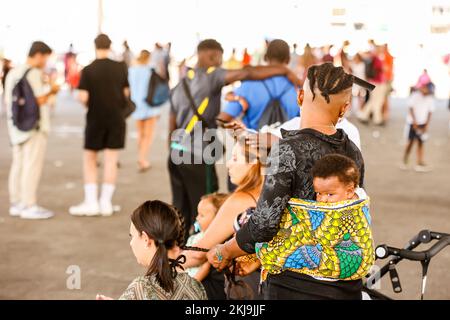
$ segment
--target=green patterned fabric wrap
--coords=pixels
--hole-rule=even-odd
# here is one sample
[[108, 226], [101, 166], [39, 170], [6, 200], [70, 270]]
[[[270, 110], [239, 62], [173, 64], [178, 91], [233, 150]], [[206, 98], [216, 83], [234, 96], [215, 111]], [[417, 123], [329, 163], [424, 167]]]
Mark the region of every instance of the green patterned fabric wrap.
[[325, 278], [337, 280], [355, 280], [363, 278], [369, 271], [375, 260], [374, 249], [371, 227], [371, 220], [369, 207], [370, 199], [344, 201], [336, 203], [323, 203], [291, 198], [282, 217], [279, 230], [275, 237], [269, 243], [260, 243], [256, 245], [256, 253], [262, 264], [264, 281], [268, 273], [278, 274], [285, 270], [289, 270], [319, 278]]

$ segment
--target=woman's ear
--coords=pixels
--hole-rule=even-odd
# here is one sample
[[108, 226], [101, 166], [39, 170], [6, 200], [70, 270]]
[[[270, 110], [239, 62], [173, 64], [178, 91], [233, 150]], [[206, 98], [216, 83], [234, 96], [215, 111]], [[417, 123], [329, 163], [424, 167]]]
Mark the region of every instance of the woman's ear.
[[301, 89], [298, 91], [297, 98], [297, 102], [300, 107], [302, 106], [304, 99], [304, 91], [305, 90]]
[[141, 238], [146, 242], [147, 246], [150, 246], [152, 240], [147, 234], [144, 230], [141, 234]]

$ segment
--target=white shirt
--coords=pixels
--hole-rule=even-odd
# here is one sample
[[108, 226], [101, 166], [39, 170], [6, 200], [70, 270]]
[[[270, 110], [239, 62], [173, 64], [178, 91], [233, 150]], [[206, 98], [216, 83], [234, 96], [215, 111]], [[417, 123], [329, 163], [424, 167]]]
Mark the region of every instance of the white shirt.
[[[412, 93], [409, 99], [408, 103], [408, 107], [412, 108], [415, 118], [417, 125], [423, 125], [427, 123], [428, 118], [428, 114], [434, 112], [435, 107], [434, 104], [434, 99], [432, 95], [424, 95], [420, 92], [416, 91], [416, 92]], [[409, 124], [413, 124], [413, 119], [408, 108], [407, 122]]]
[[[339, 122], [337, 123], [336, 128], [342, 129], [348, 136], [351, 141], [361, 150], [360, 134], [358, 128], [345, 118], [344, 118]], [[270, 132], [282, 139], [281, 133], [281, 129], [288, 130], [300, 130], [300, 117], [296, 117], [286, 122], [276, 129]]]
[[[16, 145], [26, 142], [32, 135], [39, 131], [41, 132], [48, 133], [50, 129], [50, 111], [47, 105], [40, 106], [40, 113], [39, 128], [38, 130], [22, 131], [15, 127], [12, 120], [12, 92], [15, 85], [23, 76], [26, 71], [31, 66], [23, 65], [15, 68], [8, 73], [5, 84], [5, 96], [7, 116], [7, 123], [11, 144]], [[43, 71], [34, 67], [27, 75], [27, 79], [31, 87], [36, 98], [46, 95], [50, 90], [49, 86], [43, 81]]]

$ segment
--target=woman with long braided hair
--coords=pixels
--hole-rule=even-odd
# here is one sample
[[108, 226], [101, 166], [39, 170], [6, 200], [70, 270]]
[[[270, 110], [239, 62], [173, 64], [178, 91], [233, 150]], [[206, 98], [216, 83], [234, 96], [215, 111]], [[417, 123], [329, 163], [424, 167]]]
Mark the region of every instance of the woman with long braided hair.
[[[338, 121], [350, 107], [352, 87], [354, 83], [370, 86], [360, 79], [346, 73], [342, 67], [336, 67], [329, 63], [309, 67], [303, 89], [298, 94], [298, 102], [301, 108], [301, 121], [299, 130], [287, 131], [282, 130], [283, 138], [272, 147], [269, 157], [269, 167], [267, 168], [263, 189], [255, 210], [248, 221], [236, 234], [234, 238], [210, 250], [208, 260], [213, 266], [221, 270], [227, 267], [234, 258], [255, 252], [255, 245], [261, 246], [273, 240], [283, 226], [279, 223], [290, 198], [315, 200], [311, 171], [316, 161], [328, 154], [337, 153], [351, 158], [356, 164], [361, 174], [359, 184], [363, 188], [364, 176], [364, 162], [360, 151], [342, 130], [335, 127]], [[362, 279], [343, 281], [337, 278], [309, 276], [299, 270], [284, 270], [277, 274], [269, 273], [263, 284], [264, 299], [361, 299]]]
[[[198, 281], [192, 278], [184, 271], [182, 264], [185, 260], [184, 256], [180, 255], [180, 249], [184, 244], [184, 222], [183, 215], [173, 206], [158, 200], [144, 202], [131, 214], [130, 235], [131, 239], [130, 245], [138, 263], [147, 268], [146, 274], [135, 279], [121, 296], [119, 300], [179, 300], [183, 299], [196, 300], [206, 300], [207, 296], [203, 285]], [[109, 300], [112, 299], [98, 294], [97, 300]]]

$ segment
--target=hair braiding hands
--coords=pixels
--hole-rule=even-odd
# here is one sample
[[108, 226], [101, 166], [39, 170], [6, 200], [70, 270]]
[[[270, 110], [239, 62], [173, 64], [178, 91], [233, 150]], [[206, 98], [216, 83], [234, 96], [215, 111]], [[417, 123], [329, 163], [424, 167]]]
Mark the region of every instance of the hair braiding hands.
[[207, 254], [207, 258], [209, 263], [220, 272], [232, 264], [232, 258], [227, 255], [224, 244], [219, 244], [212, 248]]

